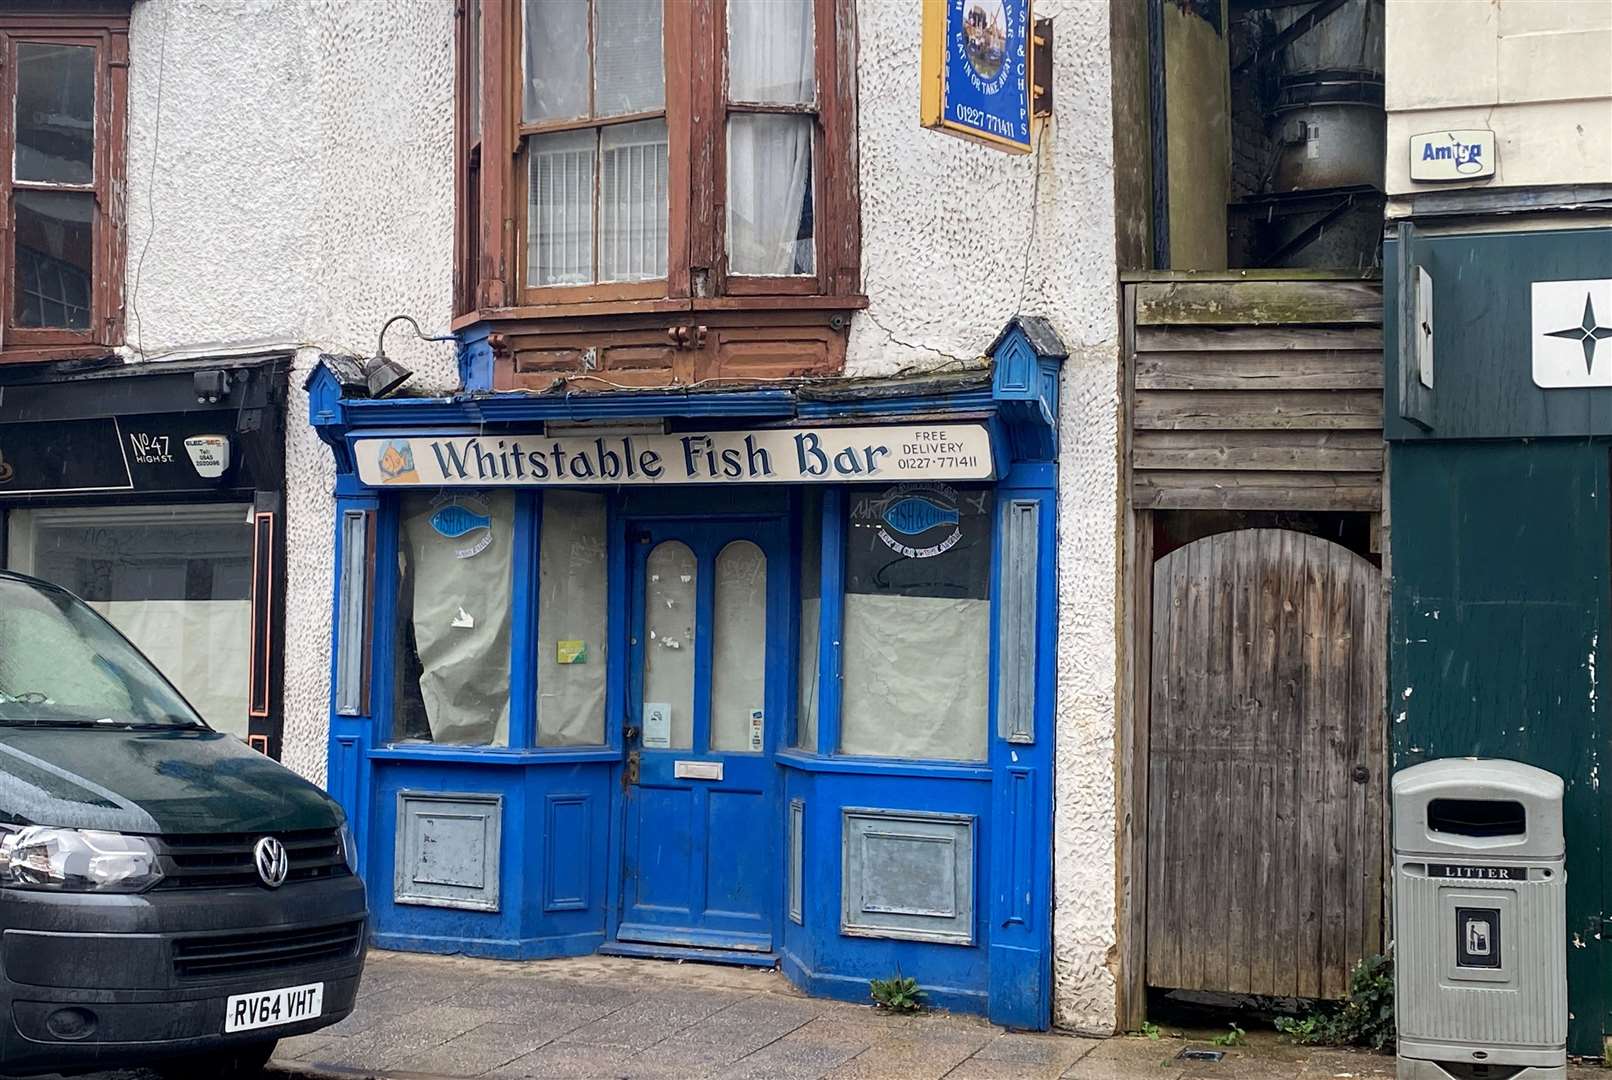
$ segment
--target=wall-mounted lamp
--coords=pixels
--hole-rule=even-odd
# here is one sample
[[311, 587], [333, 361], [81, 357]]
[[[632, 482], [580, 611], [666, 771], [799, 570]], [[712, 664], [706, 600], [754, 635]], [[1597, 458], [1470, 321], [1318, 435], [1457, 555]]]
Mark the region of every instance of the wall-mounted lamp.
[[363, 370], [370, 398], [384, 397], [397, 389], [414, 374], [384, 354], [384, 342], [387, 332], [392, 325], [401, 321], [408, 323], [418, 338], [425, 341], [456, 341], [452, 334], [434, 336], [425, 334], [416, 321], [410, 315], [402, 314], [391, 317], [383, 324], [378, 339], [376, 354], [363, 363]]

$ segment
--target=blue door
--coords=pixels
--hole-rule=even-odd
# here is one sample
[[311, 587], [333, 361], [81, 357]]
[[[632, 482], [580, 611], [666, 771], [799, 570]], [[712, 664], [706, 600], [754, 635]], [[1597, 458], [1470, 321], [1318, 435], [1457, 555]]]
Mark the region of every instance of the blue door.
[[787, 649], [787, 551], [783, 523], [777, 517], [734, 520], [654, 520], [628, 524], [631, 604], [623, 879], [617, 937], [620, 941], [767, 952], [773, 949], [780, 820], [772, 755], [785, 720], [783, 665]]

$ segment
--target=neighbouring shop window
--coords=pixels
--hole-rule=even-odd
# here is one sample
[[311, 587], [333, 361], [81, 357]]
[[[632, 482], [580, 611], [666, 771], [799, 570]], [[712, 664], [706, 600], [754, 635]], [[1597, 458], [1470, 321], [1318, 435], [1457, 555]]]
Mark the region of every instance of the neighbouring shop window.
[[550, 490], [542, 495], [539, 566], [537, 743], [541, 746], [596, 746], [605, 743], [606, 657], [608, 575], [605, 495]]
[[393, 739], [444, 744], [505, 746], [509, 743], [512, 574], [513, 570], [515, 499], [513, 493], [454, 493], [403, 495], [399, 512], [396, 700]]
[[991, 489], [934, 483], [852, 491], [849, 498], [842, 647], [841, 753], [919, 759], [984, 760], [987, 746], [992, 500]]
[[245, 738], [248, 732], [248, 711], [253, 535], [250, 506], [232, 504], [15, 510], [8, 516], [8, 567], [61, 585], [87, 602], [135, 644], [214, 728]]
[[120, 339], [122, 270], [109, 264], [121, 249], [122, 214], [110, 213], [111, 194], [122, 184], [124, 104], [127, 79], [127, 15], [79, 16], [33, 13], [0, 14], [0, 68], [11, 73], [0, 88], [0, 161], [0, 205], [7, 216], [0, 231], [7, 244], [0, 261], [8, 270], [0, 286], [0, 313], [5, 323], [0, 360], [71, 354], [74, 349], [115, 344]]
[[728, 752], [761, 752], [765, 747], [765, 696], [767, 617], [767, 559], [762, 549], [748, 540], [729, 542], [715, 559], [714, 578], [710, 750]]
[[688, 546], [678, 541], [662, 541], [647, 555], [645, 567], [643, 677], [643, 746], [652, 749], [689, 749], [692, 744], [695, 670], [695, 636], [697, 585], [697, 557]]
[[810, 752], [817, 752], [821, 596], [822, 494], [809, 488], [803, 495], [799, 585], [800, 602], [797, 716], [795, 747]]

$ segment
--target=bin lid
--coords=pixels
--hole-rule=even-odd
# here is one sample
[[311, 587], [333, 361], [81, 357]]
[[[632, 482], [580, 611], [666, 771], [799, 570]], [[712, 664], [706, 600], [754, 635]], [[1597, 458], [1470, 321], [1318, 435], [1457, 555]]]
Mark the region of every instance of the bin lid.
[[[1418, 764], [1399, 771], [1392, 778], [1393, 840], [1396, 853], [1520, 855], [1543, 858], [1562, 857], [1564, 850], [1562, 819], [1563, 780], [1557, 775], [1530, 765], [1502, 759], [1448, 758]], [[1430, 821], [1429, 809], [1437, 799], [1445, 806], [1457, 803], [1507, 803], [1522, 807], [1521, 829], [1498, 826], [1494, 829], [1443, 830]]]

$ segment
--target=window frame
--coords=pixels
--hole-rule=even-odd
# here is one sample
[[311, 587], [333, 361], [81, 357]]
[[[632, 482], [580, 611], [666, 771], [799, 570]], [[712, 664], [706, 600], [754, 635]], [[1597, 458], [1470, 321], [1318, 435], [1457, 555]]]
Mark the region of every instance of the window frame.
[[[24, 12], [0, 14], [0, 364], [99, 355], [123, 341], [124, 209], [128, 73], [128, 14], [87, 12], [80, 14]], [[88, 46], [96, 50], [95, 116], [93, 182], [87, 185], [64, 185], [14, 180], [15, 118], [18, 71], [17, 54], [20, 42]], [[15, 302], [13, 293], [15, 265], [13, 226], [15, 196], [17, 191], [84, 191], [95, 195], [89, 329], [82, 331], [54, 328], [18, 328], [13, 325]]]
[[[528, 125], [522, 122], [522, 0], [462, 0], [456, 11], [456, 186], [458, 218], [456, 316], [513, 308], [535, 316], [574, 313], [579, 305], [618, 305], [637, 310], [761, 310], [804, 306], [860, 308], [860, 236], [857, 189], [854, 0], [812, 0], [817, 94], [813, 107], [758, 106], [728, 102], [727, 0], [664, 0], [663, 32], [668, 140], [668, 250], [666, 279], [529, 287], [526, 281], [528, 169], [523, 140], [533, 132], [602, 127], [643, 119], [649, 114]], [[814, 116], [813, 218], [816, 274], [795, 276], [744, 276], [727, 274], [727, 116], [739, 112], [802, 112]], [[479, 143], [470, 132], [474, 71], [470, 5], [480, 3], [480, 77], [481, 127]]]

